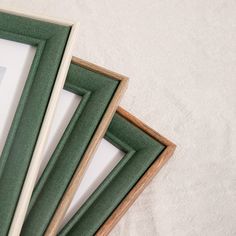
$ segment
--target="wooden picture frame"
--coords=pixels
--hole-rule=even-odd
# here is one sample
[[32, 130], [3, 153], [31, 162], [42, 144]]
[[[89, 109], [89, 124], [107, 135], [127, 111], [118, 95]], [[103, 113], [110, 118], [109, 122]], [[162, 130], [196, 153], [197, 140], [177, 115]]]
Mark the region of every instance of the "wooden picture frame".
[[108, 235], [112, 229], [133, 203], [153, 178], [172, 155], [175, 149], [175, 145], [132, 115], [123, 109], [119, 108], [110, 125], [106, 134], [106, 139], [126, 153], [126, 154], [119, 163], [102, 183], [64, 227], [59, 233], [53, 225], [62, 220], [57, 213], [61, 211], [60, 206], [70, 198], [71, 193], [69, 188], [66, 192], [45, 235], [56, 235], [63, 236], [68, 235], [72, 236], [82, 235], [86, 236], [95, 235]]
[[[18, 202], [23, 198], [25, 202], [20, 211], [25, 211], [28, 205], [26, 200], [31, 198], [31, 191], [21, 193], [21, 189], [31, 161], [39, 161], [46, 139], [57, 101], [59, 97], [60, 91], [63, 86], [70, 63], [72, 55], [72, 49], [77, 33], [77, 24], [69, 22], [61, 21], [50, 18], [35, 16], [11, 10], [4, 9], [0, 9], [0, 39], [5, 42], [9, 41], [24, 45], [29, 45], [36, 48], [34, 57], [21, 92], [17, 108], [13, 115], [6, 138], [4, 138], [2, 145], [3, 149], [0, 155], [0, 215], [5, 216], [0, 218], [0, 235], [7, 235]], [[9, 235], [15, 235], [13, 231]], [[32, 177], [31, 184], [34, 182]]]
[[[46, 229], [72, 177], [76, 183], [74, 185], [78, 185], [98, 144], [104, 135], [109, 124], [118, 106], [118, 104], [127, 86], [127, 77], [118, 74], [77, 58], [73, 58], [71, 67], [70, 67], [65, 85], [65, 89], [75, 94], [82, 96], [82, 99], [62, 137], [35, 188], [21, 233], [24, 235], [42, 235]], [[50, 207], [46, 206], [45, 203], [49, 204]]]

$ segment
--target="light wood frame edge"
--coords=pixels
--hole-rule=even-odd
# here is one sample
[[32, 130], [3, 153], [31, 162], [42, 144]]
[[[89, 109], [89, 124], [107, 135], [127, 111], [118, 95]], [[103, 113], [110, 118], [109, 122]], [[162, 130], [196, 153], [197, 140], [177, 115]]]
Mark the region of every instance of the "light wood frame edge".
[[[67, 73], [71, 62], [73, 46], [74, 46], [78, 32], [79, 24], [75, 23], [70, 25], [71, 26], [71, 30], [58, 72], [52, 92], [48, 105], [41, 128], [35, 148], [32, 158], [25, 180], [18, 202], [11, 224], [8, 235], [11, 236], [19, 236], [27, 211], [28, 206], [30, 201], [37, 178], [38, 173], [41, 161], [41, 155], [46, 142], [53, 118], [60, 93], [63, 88], [66, 78]], [[16, 14], [25, 16], [33, 18], [29, 15], [25, 14], [8, 10], [4, 11], [12, 14]], [[44, 17], [44, 21], [47, 20], [52, 21], [49, 19]], [[1, 12], [5, 10], [0, 9]], [[42, 18], [35, 18], [43, 20]]]
[[12, 8], [6, 7], [4, 7], [0, 6], [0, 12], [4, 12], [5, 13], [14, 15], [19, 16], [30, 18], [36, 20], [47, 22], [60, 25], [69, 26], [70, 26], [74, 24], [74, 22], [67, 20], [62, 20], [54, 17], [50, 17], [45, 15], [41, 15], [32, 13], [26, 13], [26, 11]]
[[75, 193], [82, 179], [84, 174], [86, 171], [92, 156], [95, 153], [100, 142], [104, 136], [107, 129], [115, 113], [119, 103], [127, 87], [128, 83], [128, 78], [124, 76], [101, 67], [81, 59], [73, 57], [72, 62], [92, 71], [97, 72], [116, 80], [120, 81], [119, 85], [106, 111], [104, 116], [95, 133], [81, 161], [79, 166], [74, 175], [60, 203], [46, 231], [44, 235], [47, 236], [52, 236], [56, 235], [59, 227], [59, 225], [65, 215], [67, 210], [69, 207]]
[[118, 107], [117, 113], [152, 137], [166, 146], [165, 150], [149, 168], [142, 177], [135, 185], [115, 210], [104, 223], [96, 233], [96, 236], [107, 236], [110, 232], [122, 217], [128, 210], [145, 188], [174, 153], [176, 145], [158, 133], [128, 112], [123, 109], [124, 108]]

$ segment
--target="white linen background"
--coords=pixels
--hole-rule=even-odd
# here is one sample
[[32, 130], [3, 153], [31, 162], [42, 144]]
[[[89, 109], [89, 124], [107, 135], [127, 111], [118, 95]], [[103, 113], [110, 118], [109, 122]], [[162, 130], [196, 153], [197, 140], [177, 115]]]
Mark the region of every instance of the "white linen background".
[[121, 0], [117, 1], [113, 0], [88, 1], [76, 0], [65, 1], [61, 0], [0, 0], [1, 7], [12, 7], [33, 13], [80, 21], [80, 29], [74, 55], [123, 74], [130, 77], [129, 87], [122, 101], [121, 105], [178, 145], [174, 156], [151, 183], [111, 233], [112, 236], [122, 235], [127, 236], [154, 236], [211, 235], [209, 236], [236, 235], [236, 82], [236, 0], [139, 0], [133, 1]]

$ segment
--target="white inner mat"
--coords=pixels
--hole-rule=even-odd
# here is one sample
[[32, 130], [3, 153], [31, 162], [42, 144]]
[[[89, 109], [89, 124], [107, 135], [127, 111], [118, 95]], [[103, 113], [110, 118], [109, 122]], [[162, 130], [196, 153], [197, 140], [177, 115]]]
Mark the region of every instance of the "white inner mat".
[[19, 43], [12, 41], [0, 39], [0, 157], [6, 141], [15, 113], [26, 81], [36, 52], [36, 48], [26, 44]]
[[65, 90], [62, 90], [59, 99], [55, 113], [52, 124], [42, 157], [42, 162], [38, 176], [38, 180], [42, 174], [49, 160], [63, 135], [63, 134], [67, 127], [81, 101], [81, 97], [73, 93], [69, 92]]
[[[71, 204], [61, 225], [61, 229], [76, 212], [89, 197], [103, 181], [111, 171], [123, 157], [124, 153], [120, 150], [104, 139], [103, 139], [97, 150], [95, 155], [91, 161], [82, 181]], [[42, 162], [38, 178], [40, 177], [63, 134], [81, 100], [81, 97], [65, 90], [62, 90], [61, 94], [56, 110], [53, 122], [42, 160]]]
[[65, 225], [73, 216], [98, 187], [114, 168], [124, 156], [125, 154], [120, 150], [104, 139], [102, 139], [101, 143], [98, 148], [93, 158], [90, 163], [88, 168], [78, 189], [77, 190], [72, 202], [67, 212], [65, 217], [60, 226], [60, 231]]

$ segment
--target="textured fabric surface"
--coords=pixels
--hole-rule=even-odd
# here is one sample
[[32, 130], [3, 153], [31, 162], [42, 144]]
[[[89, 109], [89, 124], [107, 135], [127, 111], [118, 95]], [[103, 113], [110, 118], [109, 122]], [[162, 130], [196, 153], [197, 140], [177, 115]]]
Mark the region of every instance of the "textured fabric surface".
[[25, 0], [0, 0], [2, 6], [21, 8], [32, 12], [66, 18], [80, 20], [80, 29], [78, 42], [74, 52], [75, 55], [131, 77], [129, 87], [122, 103], [125, 108], [167, 137], [174, 141], [178, 146], [174, 156], [152, 182], [111, 233], [111, 236], [199, 236], [231, 236], [236, 234], [236, 158], [236, 101], [235, 97], [236, 91], [236, 4], [234, 0], [148, 0], [129, 1], [125, 0], [115, 1], [108, 0], [92, 1], [73, 0], [69, 1], [55, 0], [46, 1], [42, 0], [29, 1]]

